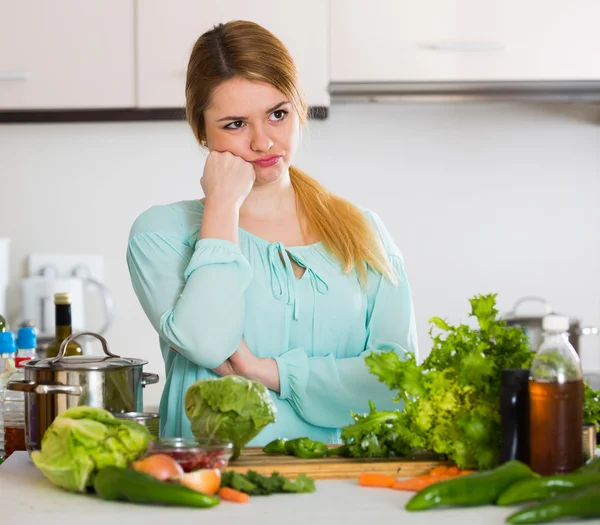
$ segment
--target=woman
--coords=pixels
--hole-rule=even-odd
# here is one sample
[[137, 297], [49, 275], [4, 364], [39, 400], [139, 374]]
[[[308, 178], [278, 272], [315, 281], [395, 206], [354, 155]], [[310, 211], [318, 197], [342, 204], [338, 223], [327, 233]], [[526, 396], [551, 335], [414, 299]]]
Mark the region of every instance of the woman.
[[391, 393], [367, 368], [363, 359], [368, 351], [392, 348], [400, 354], [417, 351], [412, 301], [401, 255], [379, 217], [327, 192], [320, 184], [292, 165], [308, 110], [298, 88], [294, 62], [283, 44], [267, 30], [251, 22], [237, 21], [218, 26], [202, 35], [194, 46], [186, 75], [186, 117], [200, 144], [209, 151], [201, 181], [204, 198], [150, 208], [135, 221], [130, 234], [127, 259], [134, 290], [158, 334], [166, 369], [166, 382], [160, 405], [163, 436], [192, 436], [182, 401], [188, 386], [198, 379], [237, 374], [267, 385], [277, 409], [277, 422], [266, 427], [251, 444], [260, 446], [277, 437], [307, 436], [324, 442], [339, 443], [340, 428], [351, 422], [351, 412], [367, 412], [369, 399], [382, 409], [391, 405]]

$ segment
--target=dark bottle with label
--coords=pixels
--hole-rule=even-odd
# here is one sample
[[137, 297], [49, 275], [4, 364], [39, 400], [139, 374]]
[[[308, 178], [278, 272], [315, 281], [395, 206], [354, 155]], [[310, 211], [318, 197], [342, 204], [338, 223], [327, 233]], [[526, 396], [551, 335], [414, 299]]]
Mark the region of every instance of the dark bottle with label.
[[[51, 343], [47, 348], [46, 353], [47, 358], [57, 357], [62, 342], [73, 333], [72, 329], [71, 308], [71, 293], [58, 293], [54, 295], [55, 309], [55, 314], [56, 336], [55, 342]], [[83, 354], [81, 346], [76, 341], [70, 341], [64, 356], [74, 356]]]
[[500, 404], [501, 422], [501, 436], [502, 434], [500, 461], [503, 463], [515, 459], [528, 464], [530, 456], [529, 387], [529, 377], [530, 371], [526, 369], [503, 369], [501, 379], [501, 392]]

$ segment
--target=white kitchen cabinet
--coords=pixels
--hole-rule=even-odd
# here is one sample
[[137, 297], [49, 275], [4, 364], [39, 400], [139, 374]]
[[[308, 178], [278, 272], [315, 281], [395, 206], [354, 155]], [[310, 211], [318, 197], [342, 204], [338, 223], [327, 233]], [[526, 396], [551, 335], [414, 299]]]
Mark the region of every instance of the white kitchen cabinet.
[[279, 0], [218, 0], [171, 0], [167, 3], [163, 0], [136, 0], [137, 106], [144, 108], [185, 107], [185, 81], [187, 65], [192, 47], [200, 35], [217, 24], [233, 20], [249, 20], [260, 24], [275, 34], [288, 48], [296, 62], [302, 87], [310, 106], [329, 106], [329, 15], [328, 2], [323, 0], [305, 0], [301, 3], [283, 2]]
[[134, 0], [0, 0], [0, 110], [49, 110], [60, 109], [133, 107], [135, 102], [134, 45]]
[[369, 0], [331, 0], [331, 82], [415, 82], [595, 80], [600, 79], [600, 32], [597, 27], [600, 16], [600, 0]]

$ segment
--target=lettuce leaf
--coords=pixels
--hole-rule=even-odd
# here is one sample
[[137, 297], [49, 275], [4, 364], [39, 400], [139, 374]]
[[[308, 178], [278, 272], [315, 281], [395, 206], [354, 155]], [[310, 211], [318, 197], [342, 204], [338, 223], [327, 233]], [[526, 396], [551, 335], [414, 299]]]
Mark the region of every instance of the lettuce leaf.
[[394, 352], [372, 353], [365, 358], [370, 371], [392, 390], [394, 400], [403, 403], [403, 411], [378, 413], [372, 405], [370, 413], [363, 416], [353, 415], [355, 423], [342, 429], [342, 438], [352, 457], [398, 456], [421, 450], [437, 453], [455, 462], [462, 468], [492, 468], [498, 464], [501, 434], [500, 423], [500, 392], [501, 372], [502, 368], [528, 368], [533, 356], [527, 337], [520, 328], [507, 326], [499, 317], [495, 306], [496, 294], [474, 296], [470, 299], [471, 314], [478, 324], [474, 328], [466, 324], [453, 325], [436, 316], [430, 320], [430, 333], [433, 343], [432, 351], [420, 366], [416, 363], [415, 356], [409, 353], [402, 359]]

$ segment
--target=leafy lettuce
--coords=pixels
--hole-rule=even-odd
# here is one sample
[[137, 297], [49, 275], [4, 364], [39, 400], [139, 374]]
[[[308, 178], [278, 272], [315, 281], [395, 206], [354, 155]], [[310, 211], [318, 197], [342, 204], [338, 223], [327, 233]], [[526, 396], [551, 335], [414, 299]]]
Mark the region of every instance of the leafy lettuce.
[[186, 414], [191, 423], [191, 428], [195, 437], [199, 439], [224, 439], [232, 442], [234, 447], [233, 459], [238, 457], [243, 447], [270, 423], [274, 422], [276, 410], [267, 388], [261, 383], [238, 376], [231, 375], [220, 378], [212, 378], [196, 381], [187, 389], [185, 397], [185, 406]]
[[35, 466], [41, 470], [45, 477], [55, 484], [67, 490], [75, 492], [85, 492], [86, 488], [92, 485], [94, 476], [101, 468], [108, 466], [126, 467], [145, 453], [151, 437], [149, 431], [143, 426], [135, 422], [115, 418], [111, 413], [103, 409], [84, 406], [79, 406], [67, 410], [55, 418], [44, 434], [40, 451], [32, 451], [31, 458]]
[[433, 347], [430, 354], [420, 366], [410, 352], [402, 361], [395, 352], [370, 353], [365, 359], [371, 371], [396, 394], [394, 400], [404, 402], [404, 411], [378, 412], [372, 404], [370, 414], [361, 415], [353, 414], [355, 423], [342, 429], [342, 438], [353, 457], [394, 456], [405, 456], [416, 450], [426, 450], [448, 457], [460, 467], [487, 469], [498, 465], [501, 438], [500, 415], [500, 392], [501, 372], [502, 368], [528, 368], [533, 356], [527, 337], [520, 328], [507, 326], [498, 316], [498, 311], [495, 307], [495, 294], [474, 296], [470, 301], [472, 310], [470, 315], [477, 319], [477, 328], [472, 328], [465, 324], [454, 326], [437, 317], [430, 319]]

